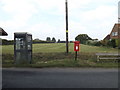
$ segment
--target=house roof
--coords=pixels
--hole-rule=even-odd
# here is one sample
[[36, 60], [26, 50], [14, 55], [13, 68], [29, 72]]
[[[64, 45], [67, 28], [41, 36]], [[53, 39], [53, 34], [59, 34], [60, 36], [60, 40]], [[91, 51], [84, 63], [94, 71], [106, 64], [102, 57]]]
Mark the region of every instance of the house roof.
[[7, 36], [8, 35], [0, 26], [0, 36]]
[[[110, 33], [110, 34], [107, 35], [103, 40], [115, 39], [120, 38], [120, 23], [118, 23], [114, 24], [114, 25]], [[116, 36], [112, 36], [113, 31], [114, 32], [118, 32], [118, 35]]]
[[[116, 23], [113, 27], [112, 30], [110, 34], [110, 38], [119, 38], [120, 36], [120, 23]], [[118, 32], [118, 35], [116, 36], [112, 36], [112, 32]]]
[[118, 32], [119, 27], [120, 29], [120, 23], [116, 23], [113, 27], [112, 32], [111, 30], [111, 34], [113, 31], [117, 31]]
[[110, 39], [110, 35], [109, 34], [102, 40], [109, 40]]

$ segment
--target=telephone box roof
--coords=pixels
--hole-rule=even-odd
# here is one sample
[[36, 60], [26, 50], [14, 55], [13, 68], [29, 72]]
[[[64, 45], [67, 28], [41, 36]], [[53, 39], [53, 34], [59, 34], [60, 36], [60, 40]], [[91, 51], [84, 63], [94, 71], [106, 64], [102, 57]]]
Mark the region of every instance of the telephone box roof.
[[13, 34], [26, 34], [33, 35], [27, 32], [16, 32]]

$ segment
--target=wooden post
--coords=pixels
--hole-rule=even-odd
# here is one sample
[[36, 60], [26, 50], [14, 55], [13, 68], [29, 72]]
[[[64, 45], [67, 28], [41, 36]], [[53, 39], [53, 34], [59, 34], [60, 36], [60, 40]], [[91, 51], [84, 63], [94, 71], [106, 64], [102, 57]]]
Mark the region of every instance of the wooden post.
[[75, 53], [75, 61], [77, 61], [77, 50]]
[[68, 4], [67, 0], [65, 1], [66, 9], [66, 53], [69, 53], [69, 49], [68, 42]]

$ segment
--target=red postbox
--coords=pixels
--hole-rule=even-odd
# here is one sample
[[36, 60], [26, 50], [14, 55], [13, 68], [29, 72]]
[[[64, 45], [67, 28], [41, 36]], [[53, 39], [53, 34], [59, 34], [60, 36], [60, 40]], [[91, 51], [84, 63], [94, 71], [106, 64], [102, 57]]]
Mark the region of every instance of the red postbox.
[[79, 41], [75, 41], [74, 44], [74, 51], [79, 51], [80, 49], [79, 44], [81, 43]]

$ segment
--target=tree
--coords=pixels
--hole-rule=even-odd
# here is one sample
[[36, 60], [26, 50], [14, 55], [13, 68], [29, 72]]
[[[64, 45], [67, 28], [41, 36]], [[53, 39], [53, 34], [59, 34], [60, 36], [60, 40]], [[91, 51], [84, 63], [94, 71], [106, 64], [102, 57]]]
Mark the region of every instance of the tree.
[[53, 36], [52, 41], [53, 42], [54, 42], [55, 44], [56, 40]]
[[57, 43], [60, 43], [60, 39], [59, 38]]
[[89, 40], [92, 40], [92, 38], [91, 38], [86, 34], [79, 34], [75, 39], [75, 40], [80, 41], [81, 44], [87, 44], [85, 43]]
[[2, 43], [0, 43], [0, 44], [5, 45], [13, 45], [14, 44], [14, 40], [12, 40], [2, 39]]
[[51, 38], [49, 37], [47, 37], [46, 40], [47, 42], [51, 42]]

